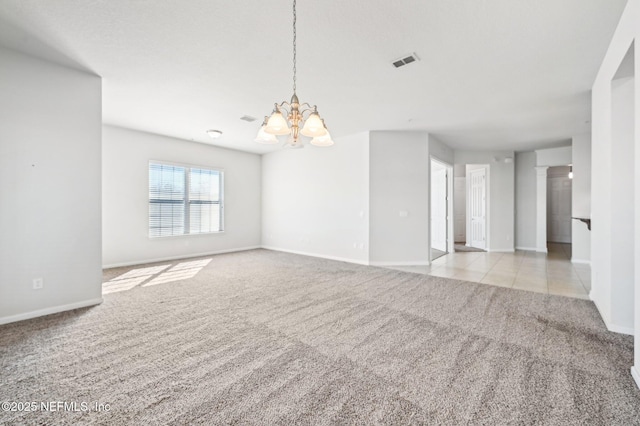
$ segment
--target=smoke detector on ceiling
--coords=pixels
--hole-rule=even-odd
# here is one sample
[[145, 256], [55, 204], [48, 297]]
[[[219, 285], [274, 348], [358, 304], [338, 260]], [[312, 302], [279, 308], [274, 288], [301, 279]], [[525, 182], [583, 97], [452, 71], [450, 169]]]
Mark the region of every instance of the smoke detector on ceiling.
[[392, 65], [397, 68], [407, 65], [414, 62], [419, 61], [419, 57], [414, 53], [410, 53], [410, 54], [404, 56], [400, 58], [393, 61], [392, 60]]
[[240, 116], [240, 120], [242, 120], [248, 122], [253, 122], [257, 120], [256, 118], [251, 116], [245, 115], [241, 117]]

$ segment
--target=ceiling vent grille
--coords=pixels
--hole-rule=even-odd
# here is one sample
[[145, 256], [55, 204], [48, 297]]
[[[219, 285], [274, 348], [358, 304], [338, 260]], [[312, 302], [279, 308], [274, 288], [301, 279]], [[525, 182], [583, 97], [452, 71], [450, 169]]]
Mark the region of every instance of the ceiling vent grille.
[[419, 60], [418, 56], [414, 53], [412, 53], [400, 58], [393, 61], [392, 60], [392, 64], [395, 68], [399, 68], [401, 67], [417, 61]]
[[242, 120], [248, 122], [253, 122], [257, 120], [255, 117], [247, 116], [249, 115], [245, 115], [239, 118]]

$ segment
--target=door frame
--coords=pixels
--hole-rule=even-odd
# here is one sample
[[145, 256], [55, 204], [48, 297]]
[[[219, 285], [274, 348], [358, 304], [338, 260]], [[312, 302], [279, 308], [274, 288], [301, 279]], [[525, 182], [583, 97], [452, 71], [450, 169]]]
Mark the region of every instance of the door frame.
[[[572, 224], [573, 198], [572, 200], [573, 188], [573, 180], [563, 173], [559, 173], [550, 167], [547, 171], [547, 201], [546, 205], [547, 215], [547, 224], [546, 228], [547, 236], [546, 240], [547, 244], [552, 243], [573, 244]], [[569, 241], [567, 242], [552, 241], [550, 234], [552, 230], [552, 224], [550, 220], [552, 216], [551, 212], [553, 187], [553, 181], [557, 179], [566, 182], [570, 182], [570, 189], [569, 202], [571, 206], [569, 213]], [[552, 166], [555, 167], [564, 167], [562, 166]], [[570, 163], [568, 167], [573, 166]]]
[[[562, 161], [551, 161], [547, 164], [539, 165], [535, 165], [536, 181], [536, 247], [535, 251], [541, 253], [548, 253], [547, 228], [547, 216], [548, 210], [547, 203], [548, 169], [551, 167], [572, 165], [572, 161], [568, 164]], [[572, 216], [573, 214], [573, 202], [572, 204]], [[573, 193], [573, 183], [572, 185], [572, 195]]]
[[488, 252], [490, 251], [490, 185], [490, 164], [465, 164], [466, 188], [466, 207], [465, 205], [466, 213], [466, 241], [465, 246], [472, 247], [470, 244], [471, 240], [471, 216], [470, 212], [471, 180], [468, 175], [471, 170], [478, 169], [485, 169], [485, 246], [484, 250]]
[[446, 197], [447, 197], [446, 203], [447, 209], [446, 219], [447, 223], [446, 225], [447, 243], [446, 242], [447, 253], [453, 253], [454, 249], [453, 206], [453, 165], [432, 155], [430, 155], [428, 167], [429, 168], [428, 203], [428, 247], [429, 265], [431, 262], [431, 256], [432, 242], [431, 238], [432, 234], [431, 223], [431, 165], [433, 161], [446, 168], [447, 193]]

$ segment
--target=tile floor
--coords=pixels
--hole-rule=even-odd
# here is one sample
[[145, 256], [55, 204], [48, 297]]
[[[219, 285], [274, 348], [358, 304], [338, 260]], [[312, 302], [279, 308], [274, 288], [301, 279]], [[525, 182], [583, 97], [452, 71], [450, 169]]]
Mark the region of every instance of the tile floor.
[[476, 252], [457, 252], [445, 255], [433, 261], [431, 266], [391, 266], [388, 268], [411, 272], [418, 273], [482, 283], [492, 285], [584, 299], [589, 299], [588, 294], [591, 287], [590, 279], [591, 273], [589, 265], [571, 263], [571, 245], [550, 243], [548, 246], [549, 254], [526, 251], [518, 251], [514, 253]]

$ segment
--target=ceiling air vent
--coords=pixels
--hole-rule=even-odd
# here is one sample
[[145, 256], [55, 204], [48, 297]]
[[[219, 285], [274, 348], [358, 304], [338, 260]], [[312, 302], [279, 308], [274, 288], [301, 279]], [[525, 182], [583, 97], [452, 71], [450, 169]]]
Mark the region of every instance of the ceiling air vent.
[[248, 122], [253, 122], [257, 120], [255, 117], [247, 116], [249, 115], [245, 115], [239, 118], [242, 120]]
[[410, 54], [396, 60], [392, 61], [392, 65], [397, 68], [398, 68], [419, 60], [419, 59], [415, 53]]

